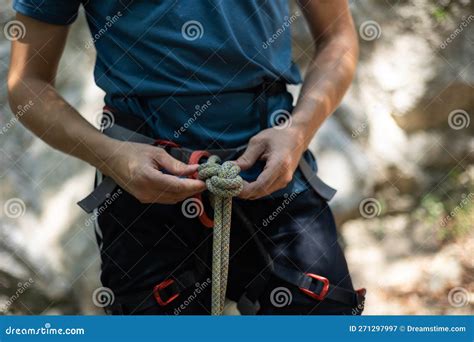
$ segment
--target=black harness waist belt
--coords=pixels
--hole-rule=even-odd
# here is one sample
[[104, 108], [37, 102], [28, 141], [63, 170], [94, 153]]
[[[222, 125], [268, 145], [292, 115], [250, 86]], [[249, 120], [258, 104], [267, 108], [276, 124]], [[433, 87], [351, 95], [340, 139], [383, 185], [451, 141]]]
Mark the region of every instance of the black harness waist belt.
[[[114, 124], [114, 125], [104, 130], [103, 133], [110, 137], [118, 140], [125, 141], [163, 146], [171, 156], [185, 163], [189, 163], [191, 156], [195, 151], [187, 148], [170, 146], [152, 138], [142, 134]], [[86, 197], [77, 203], [86, 213], [90, 213], [96, 208], [100, 206], [111, 194], [117, 186], [116, 182], [110, 177], [105, 177], [101, 183]], [[299, 162], [299, 169], [309, 184], [320, 196], [329, 201], [335, 195], [336, 190], [327, 185], [317, 176], [308, 162], [302, 157]], [[228, 160], [234, 160], [245, 151], [246, 145], [230, 149], [214, 149], [206, 150], [206, 154], [219, 156], [223, 161]]]

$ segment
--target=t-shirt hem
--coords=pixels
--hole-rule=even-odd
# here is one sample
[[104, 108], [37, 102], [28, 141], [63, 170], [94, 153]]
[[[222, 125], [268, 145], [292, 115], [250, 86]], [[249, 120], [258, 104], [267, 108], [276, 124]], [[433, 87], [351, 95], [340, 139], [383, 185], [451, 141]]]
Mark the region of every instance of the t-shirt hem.
[[51, 24], [58, 25], [67, 25], [71, 24], [75, 21], [77, 17], [77, 13], [68, 18], [63, 17], [49, 13], [41, 12], [40, 10], [36, 10], [28, 5], [17, 2], [13, 4], [13, 9], [17, 12], [21, 14], [38, 20], [44, 22]]

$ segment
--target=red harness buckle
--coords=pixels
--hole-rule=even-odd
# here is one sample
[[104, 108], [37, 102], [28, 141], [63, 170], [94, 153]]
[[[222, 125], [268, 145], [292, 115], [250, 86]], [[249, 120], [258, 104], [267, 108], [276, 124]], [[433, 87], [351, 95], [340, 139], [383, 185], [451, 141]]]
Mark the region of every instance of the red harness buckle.
[[[199, 164], [199, 162], [202, 158], [209, 157], [210, 157], [210, 153], [208, 151], [202, 150], [195, 150], [197, 151], [193, 151], [190, 156], [188, 162], [189, 165], [195, 164]], [[197, 171], [190, 176], [190, 177], [194, 179], [198, 179], [198, 173]]]
[[[188, 163], [189, 165], [194, 164], [198, 164], [201, 159], [210, 156], [210, 152], [203, 150], [197, 150], [192, 152], [189, 158]], [[204, 209], [199, 216], [199, 217], [200, 222], [206, 227], [211, 229], [214, 225], [214, 220], [210, 219]], [[196, 194], [196, 195], [192, 197], [196, 198], [200, 203], [203, 203], [201, 194]], [[190, 178], [197, 179], [198, 177], [198, 173], [197, 171], [191, 175]]]
[[304, 288], [299, 288], [302, 292], [311, 297], [315, 299], [320, 301], [324, 300], [329, 290], [329, 280], [326, 278], [322, 276], [310, 273], [306, 273], [307, 276], [311, 278], [322, 282], [323, 283], [323, 287], [319, 294], [316, 293]]
[[170, 296], [167, 300], [163, 300], [161, 296], [160, 291], [166, 288], [171, 285], [175, 282], [173, 279], [167, 279], [162, 282], [158, 284], [154, 287], [153, 292], [154, 297], [159, 305], [161, 306], [165, 306], [172, 302], [174, 300], [180, 295], [179, 292]]
[[156, 139], [154, 143], [152, 144], [155, 146], [168, 147], [173, 148], [177, 148], [180, 146], [172, 141], [161, 139]]
[[[203, 209], [198, 218], [200, 219], [201, 224], [207, 228], [211, 228], [214, 226], [214, 222], [207, 214], [204, 209]], [[203, 203], [202, 197], [203, 196], [199, 193], [193, 196], [193, 197], [197, 199], [200, 203]], [[201, 207], [204, 208], [204, 205]]]

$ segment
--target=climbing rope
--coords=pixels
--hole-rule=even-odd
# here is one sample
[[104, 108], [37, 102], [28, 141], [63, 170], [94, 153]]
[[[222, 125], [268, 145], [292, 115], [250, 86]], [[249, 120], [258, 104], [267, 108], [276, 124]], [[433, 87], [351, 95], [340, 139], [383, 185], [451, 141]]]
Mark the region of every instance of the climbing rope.
[[229, 250], [232, 204], [232, 197], [237, 196], [243, 188], [243, 179], [239, 176], [240, 168], [235, 163], [229, 162], [220, 163], [220, 158], [214, 155], [209, 157], [206, 163], [200, 165], [198, 169], [198, 175], [200, 180], [205, 180], [208, 189], [213, 196], [214, 217], [213, 238], [212, 265], [212, 292], [211, 315], [221, 315], [224, 308], [224, 304], [227, 284], [229, 259]]

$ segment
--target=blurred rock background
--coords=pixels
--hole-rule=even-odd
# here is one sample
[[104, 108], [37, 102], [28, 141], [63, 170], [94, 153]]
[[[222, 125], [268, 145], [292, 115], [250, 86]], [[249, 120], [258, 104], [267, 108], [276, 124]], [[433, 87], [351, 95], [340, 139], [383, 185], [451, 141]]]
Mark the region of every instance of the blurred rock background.
[[[342, 105], [317, 134], [310, 147], [317, 155], [322, 178], [340, 190], [332, 203], [355, 284], [369, 289], [365, 314], [472, 314], [474, 310], [473, 246], [474, 204], [474, 125], [471, 121], [474, 110], [474, 2], [467, 0], [416, 0], [390, 1], [362, 0], [350, 1], [361, 43], [361, 58], [356, 78]], [[92, 227], [75, 203], [85, 195], [92, 186], [93, 170], [85, 164], [54, 151], [22, 127], [15, 119], [7, 104], [6, 83], [10, 42], [0, 33], [0, 259], [0, 312], [7, 314], [91, 314], [103, 312], [93, 303], [92, 294], [99, 286], [99, 259]], [[101, 111], [103, 94], [94, 84], [92, 74], [95, 51], [85, 47], [90, 37], [84, 18], [80, 17], [73, 26], [58, 76], [58, 85], [64, 97], [92, 122], [97, 123]], [[294, 58], [304, 69], [312, 53], [310, 35], [300, 15], [292, 25], [294, 40]], [[2, 28], [14, 17], [9, 0], [0, 0], [0, 24]], [[27, 103], [16, 114], [28, 109]], [[292, 13], [298, 10], [292, 3]], [[298, 87], [291, 87], [296, 95]]]

